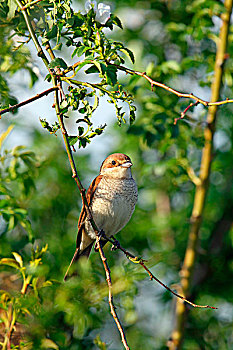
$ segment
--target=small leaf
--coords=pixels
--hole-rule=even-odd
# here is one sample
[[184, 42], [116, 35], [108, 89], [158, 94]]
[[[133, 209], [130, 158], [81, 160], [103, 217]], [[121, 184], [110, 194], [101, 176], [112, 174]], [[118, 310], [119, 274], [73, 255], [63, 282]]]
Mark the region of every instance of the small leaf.
[[10, 125], [6, 131], [0, 135], [0, 149], [1, 147], [3, 142], [10, 133], [14, 127], [14, 125]]
[[90, 143], [90, 140], [84, 137], [80, 137], [79, 140], [79, 148], [83, 147], [84, 149], [86, 147], [87, 143]]
[[99, 104], [99, 100], [98, 96], [95, 95], [95, 100], [94, 104], [92, 108], [92, 112], [94, 112], [98, 106]]
[[41, 286], [42, 287], [47, 287], [52, 285], [54, 284], [50, 281], [48, 280], [44, 282], [43, 282]]
[[76, 69], [76, 73], [84, 66], [91, 63], [92, 62], [88, 60], [86, 61], [87, 60], [84, 61], [78, 65], [78, 68]]
[[58, 32], [57, 25], [54, 25], [45, 35], [47, 39], [52, 39], [56, 37], [57, 35], [57, 30]]
[[86, 70], [85, 71], [86, 74], [99, 73], [99, 69], [94, 65], [90, 67]]
[[70, 146], [73, 146], [79, 139], [79, 137], [77, 136], [69, 136], [68, 139]]
[[67, 65], [65, 61], [61, 58], [56, 58], [52, 60], [49, 65], [50, 68], [60, 67], [64, 69], [68, 68], [67, 67]]
[[16, 8], [17, 10], [17, 5], [16, 1], [12, 0], [8, 0], [8, 4], [9, 10], [7, 17], [8, 20], [10, 20], [15, 16]]
[[135, 64], [135, 60], [133, 52], [127, 48], [121, 48], [120, 51], [121, 51], [129, 57], [133, 64], [134, 62]]
[[79, 57], [83, 55], [86, 51], [91, 49], [91, 47], [85, 46], [83, 45], [75, 49], [72, 55], [73, 58], [75, 54], [76, 55]]
[[96, 67], [97, 67], [98, 71], [102, 74], [104, 73], [102, 70], [102, 64], [101, 66], [100, 62], [94, 60], [93, 62]]
[[2, 258], [0, 261], [0, 265], [4, 265], [12, 267], [18, 269], [20, 269], [20, 265], [15, 259], [9, 258]]
[[121, 21], [117, 16], [113, 16], [111, 15], [112, 22], [120, 28], [123, 29], [123, 27]]
[[22, 258], [18, 253], [14, 252], [12, 252], [13, 255], [16, 261], [19, 263], [20, 267], [23, 267], [23, 262]]
[[107, 83], [113, 86], [117, 83], [117, 68], [113, 66], [107, 66], [106, 72], [105, 74], [107, 79]]
[[53, 49], [54, 50], [59, 50], [60, 51], [62, 47], [62, 43], [60, 43], [56, 45]]
[[59, 348], [55, 342], [54, 342], [50, 339], [43, 339], [41, 343], [41, 347], [45, 349], [53, 349], [58, 350]]
[[79, 125], [78, 130], [79, 136], [81, 136], [84, 132], [84, 128], [80, 126]]

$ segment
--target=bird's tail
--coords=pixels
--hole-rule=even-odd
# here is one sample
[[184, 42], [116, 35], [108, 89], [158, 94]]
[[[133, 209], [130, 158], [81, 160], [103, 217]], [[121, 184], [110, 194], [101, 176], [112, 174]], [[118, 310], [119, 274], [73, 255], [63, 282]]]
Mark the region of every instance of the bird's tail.
[[64, 277], [64, 281], [68, 280], [67, 279], [70, 268], [74, 261], [78, 261], [80, 257], [86, 256], [84, 257], [88, 258], [90, 254], [92, 248], [93, 242], [88, 246], [84, 249], [85, 250], [80, 251], [80, 248], [76, 248], [74, 255], [72, 259], [66, 272]]

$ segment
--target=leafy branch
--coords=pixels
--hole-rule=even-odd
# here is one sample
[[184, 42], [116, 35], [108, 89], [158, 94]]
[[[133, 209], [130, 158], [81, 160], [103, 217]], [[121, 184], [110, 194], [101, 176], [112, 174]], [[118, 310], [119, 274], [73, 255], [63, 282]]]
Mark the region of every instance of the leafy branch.
[[[69, 141], [69, 137], [66, 130], [63, 119], [63, 114], [60, 109], [60, 104], [58, 92], [59, 89], [55, 89], [55, 95], [54, 100], [55, 108], [58, 120], [62, 133], [66, 149], [73, 175], [74, 180], [78, 186], [80, 193], [82, 197], [83, 204], [85, 207], [89, 218], [93, 228], [97, 235], [99, 231], [94, 221], [89, 208], [85, 194], [85, 189], [84, 189], [78, 176], [72, 153]], [[34, 43], [39, 54], [43, 57], [44, 55], [43, 51], [37, 39], [33, 29], [30, 24], [29, 18], [27, 12], [23, 8], [22, 3], [18, 0], [17, 3], [20, 7], [31, 35], [33, 39]], [[118, 328], [121, 335], [124, 335], [124, 332], [119, 320], [116, 316], [112, 302], [111, 291], [111, 281], [109, 278], [109, 274], [107, 280], [108, 280], [109, 290], [111, 311]], [[43, 59], [44, 62], [50, 73], [54, 89], [60, 84], [59, 77], [51, 70], [47, 59]], [[99, 249], [102, 260], [107, 273], [107, 268], [106, 259], [104, 259], [103, 252], [99, 244]], [[52, 60], [56, 59], [52, 49], [47, 45], [47, 49]], [[125, 338], [121, 338], [126, 349], [129, 349]], [[61, 90], [61, 84], [60, 87]]]

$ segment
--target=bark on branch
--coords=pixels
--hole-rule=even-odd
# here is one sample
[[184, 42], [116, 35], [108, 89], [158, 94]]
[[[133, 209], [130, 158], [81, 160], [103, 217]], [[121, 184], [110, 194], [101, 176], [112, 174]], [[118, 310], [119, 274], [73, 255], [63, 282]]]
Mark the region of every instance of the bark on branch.
[[56, 86], [53, 87], [48, 89], [26, 100], [12, 106], [10, 106], [7, 108], [1, 110], [0, 112], [0, 116], [8, 112], [10, 112], [21, 107], [34, 101], [41, 98], [41, 97], [46, 96], [50, 93], [53, 92], [59, 88]]
[[[63, 115], [60, 110], [59, 91], [63, 93], [61, 85], [61, 81], [60, 76], [58, 76], [51, 71], [49, 65], [49, 61], [45, 55], [36, 35], [30, 21], [27, 11], [20, 0], [15, 0], [21, 11], [24, 17], [26, 24], [35, 46], [37, 50], [38, 56], [41, 57], [52, 78], [53, 87], [55, 91], [54, 98], [54, 102], [56, 113], [62, 133], [65, 146], [66, 150], [69, 160], [70, 166], [72, 170], [72, 175], [77, 185], [81, 195], [83, 203], [85, 207], [92, 226], [98, 238], [99, 233], [99, 229], [95, 223], [89, 208], [86, 197], [84, 188], [79, 178], [73, 157], [72, 151], [69, 143], [68, 136], [63, 119]], [[121, 335], [123, 344], [126, 350], [130, 350], [129, 349], [124, 333], [124, 331], [116, 314], [114, 306], [112, 301], [111, 286], [111, 282], [110, 271], [107, 267], [106, 259], [103, 254], [103, 252], [97, 237], [97, 243], [102, 261], [103, 262], [107, 278], [109, 289], [109, 302], [111, 310], [114, 320]], [[45, 47], [52, 61], [55, 57], [54, 53], [49, 44]]]

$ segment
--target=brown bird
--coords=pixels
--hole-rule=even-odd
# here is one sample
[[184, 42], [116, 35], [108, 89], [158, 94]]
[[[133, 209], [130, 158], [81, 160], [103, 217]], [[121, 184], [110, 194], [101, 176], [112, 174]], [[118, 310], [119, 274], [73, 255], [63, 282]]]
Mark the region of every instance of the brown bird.
[[[108, 156], [101, 165], [100, 173], [92, 182], [86, 194], [88, 204], [95, 222], [99, 230], [103, 230], [106, 236], [110, 237], [118, 232], [127, 224], [131, 217], [134, 210], [138, 195], [137, 186], [131, 174], [131, 168], [132, 164], [131, 160], [127, 155], [120, 153], [115, 153]], [[69, 269], [73, 262], [76, 261], [83, 256], [89, 257], [93, 244], [96, 239], [96, 235], [87, 216], [85, 207], [82, 207], [78, 223], [78, 231], [76, 245], [76, 250], [64, 278], [64, 281], [67, 277]]]

